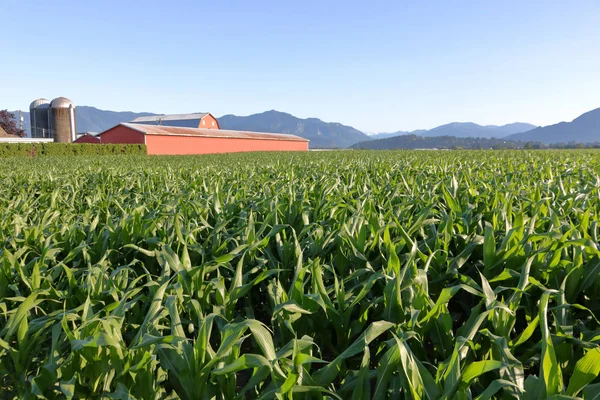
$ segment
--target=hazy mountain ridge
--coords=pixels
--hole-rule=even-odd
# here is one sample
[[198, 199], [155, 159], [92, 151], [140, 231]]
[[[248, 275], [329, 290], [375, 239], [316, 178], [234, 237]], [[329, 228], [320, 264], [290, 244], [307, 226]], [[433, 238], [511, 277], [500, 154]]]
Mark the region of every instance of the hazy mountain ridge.
[[[600, 107], [583, 114], [570, 122], [564, 122], [544, 127], [539, 127], [523, 132], [508, 134], [503, 137], [487, 138], [473, 134], [469, 137], [462, 137], [458, 135], [437, 135], [437, 133], [452, 131], [464, 133], [469, 132], [481, 132], [481, 126], [470, 123], [454, 123], [435, 128], [420, 136], [414, 135], [397, 136], [388, 138], [368, 141], [355, 144], [353, 148], [375, 149], [416, 148], [500, 148], [525, 147], [527, 143], [545, 146], [561, 147], [565, 144], [571, 144], [575, 143], [593, 145], [600, 145]], [[519, 130], [528, 124], [517, 123], [496, 127], [492, 126], [484, 127], [496, 132], [504, 132], [512, 130]]]
[[518, 122], [504, 125], [501, 126], [491, 125], [482, 126], [471, 122], [453, 122], [448, 124], [442, 125], [427, 131], [421, 135], [427, 137], [443, 136], [468, 137], [495, 138], [501, 138], [516, 133], [524, 132], [535, 128], [535, 126], [531, 124]]
[[101, 110], [94, 107], [86, 106], [78, 106], [76, 109], [76, 123], [78, 132], [101, 132], [123, 122], [128, 122], [138, 117], [158, 115], [160, 114], [145, 112], [138, 112]]
[[294, 134], [309, 139], [311, 148], [343, 148], [348, 147], [357, 142], [369, 140], [369, 137], [364, 133], [352, 127], [336, 123], [325, 122], [316, 118], [301, 119], [287, 113], [272, 110], [261, 113], [245, 116], [225, 115], [218, 118], [219, 124], [222, 129], [245, 130], [262, 132]]
[[492, 125], [480, 125], [470, 122], [453, 122], [451, 123], [442, 125], [429, 130], [401, 131], [390, 133], [377, 133], [369, 136], [370, 140], [374, 140], [406, 135], [414, 135], [428, 137], [448, 136], [459, 137], [501, 138], [511, 134], [520, 133], [536, 128], [536, 126], [531, 124], [518, 122], [500, 126]]
[[413, 131], [400, 131], [388, 133], [384, 132], [371, 134], [369, 137], [371, 139], [381, 139], [398, 136], [414, 134], [412, 135], [419, 135], [423, 134], [427, 132], [427, 130], [415, 130]]
[[585, 113], [570, 122], [561, 122], [556, 124], [543, 127], [539, 127], [525, 132], [512, 134], [505, 138], [511, 140], [532, 141], [538, 141], [544, 143], [566, 143], [570, 142], [585, 143], [591, 143], [600, 142], [600, 107], [591, 111]]

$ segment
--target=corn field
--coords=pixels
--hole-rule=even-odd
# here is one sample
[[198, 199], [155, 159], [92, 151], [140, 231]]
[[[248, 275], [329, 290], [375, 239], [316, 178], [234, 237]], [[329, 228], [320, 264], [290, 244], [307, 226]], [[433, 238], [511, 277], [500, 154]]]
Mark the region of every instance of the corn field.
[[386, 152], [342, 151], [294, 154], [248, 154], [190, 157], [106, 156], [102, 157], [3, 159], [0, 182], [0, 397], [26, 399], [100, 398], [105, 399], [531, 399], [600, 399], [600, 254], [598, 248], [600, 204], [600, 153], [594, 151]]

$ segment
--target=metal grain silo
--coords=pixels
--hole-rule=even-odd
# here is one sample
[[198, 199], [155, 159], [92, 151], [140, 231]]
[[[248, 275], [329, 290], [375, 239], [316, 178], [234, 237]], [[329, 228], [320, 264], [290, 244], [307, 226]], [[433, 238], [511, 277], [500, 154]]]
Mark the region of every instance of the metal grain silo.
[[53, 135], [55, 142], [66, 143], [73, 142], [76, 138], [76, 114], [74, 105], [68, 98], [60, 97], [53, 100], [50, 105], [50, 129]]
[[32, 102], [30, 106], [30, 115], [31, 137], [36, 138], [50, 137], [50, 101], [46, 99], [41, 98]]

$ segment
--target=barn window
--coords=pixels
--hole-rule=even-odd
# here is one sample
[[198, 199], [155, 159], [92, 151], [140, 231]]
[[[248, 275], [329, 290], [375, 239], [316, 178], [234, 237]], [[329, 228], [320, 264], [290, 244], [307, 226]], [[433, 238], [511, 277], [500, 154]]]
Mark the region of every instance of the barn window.
[[213, 120], [212, 122], [212, 126], [215, 126], [215, 122]]
[[207, 121], [202, 120], [202, 125], [205, 125], [205, 122]]

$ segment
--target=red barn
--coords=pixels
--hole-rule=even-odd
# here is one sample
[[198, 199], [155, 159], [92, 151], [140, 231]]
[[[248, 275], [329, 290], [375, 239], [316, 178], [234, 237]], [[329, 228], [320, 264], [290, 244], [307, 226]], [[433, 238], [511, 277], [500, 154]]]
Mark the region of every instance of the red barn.
[[78, 134], [78, 138], [72, 143], [81, 143], [100, 144], [100, 142], [101, 144], [99, 135], [96, 133], [94, 133], [87, 132], [82, 134]]
[[308, 151], [308, 140], [298, 136], [287, 134], [261, 133], [254, 132], [174, 126], [152, 125], [137, 123], [122, 123], [100, 134], [100, 140], [102, 144], [145, 144], [149, 155], [171, 155], [204, 154], [262, 151]]

